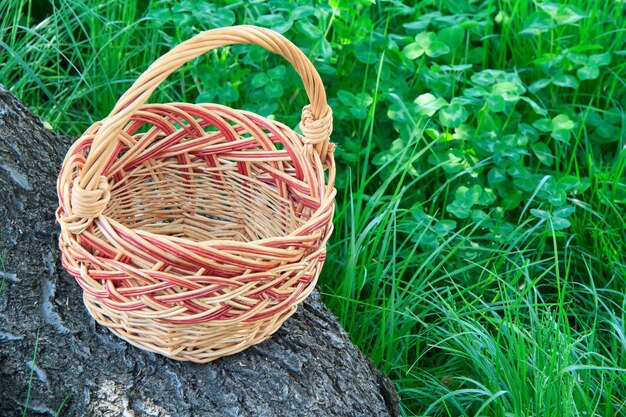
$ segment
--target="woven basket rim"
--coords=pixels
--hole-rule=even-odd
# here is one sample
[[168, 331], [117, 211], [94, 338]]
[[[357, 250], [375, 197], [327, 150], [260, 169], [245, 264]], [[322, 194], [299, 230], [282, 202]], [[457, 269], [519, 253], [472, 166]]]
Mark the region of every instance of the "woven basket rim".
[[[104, 217], [107, 221], [115, 223], [115, 227], [120, 229], [129, 234], [141, 234], [158, 238], [169, 242], [190, 244], [195, 247], [211, 247], [226, 244], [230, 246], [238, 246], [242, 248], [256, 246], [268, 246], [274, 243], [278, 243], [284, 240], [289, 240], [294, 237], [299, 237], [301, 232], [309, 228], [320, 219], [320, 214], [326, 208], [322, 205], [310, 214], [309, 219], [298, 227], [292, 230], [287, 234], [266, 238], [243, 241], [228, 239], [213, 239], [202, 241], [198, 241], [182, 237], [161, 234], [137, 228], [129, 227], [115, 218], [102, 213], [99, 217]], [[174, 102], [169, 102], [165, 103], [145, 103], [137, 111], [157, 106], [196, 106], [208, 109], [226, 109], [235, 111], [255, 118], [259, 118], [274, 125], [290, 131], [301, 137], [303, 136], [292, 128], [281, 122], [253, 112], [248, 110], [243, 110], [228, 106], [216, 103], [198, 103]], [[326, 171], [330, 171], [330, 175], [335, 176], [334, 167], [334, 157], [332, 153], [328, 155], [325, 165], [331, 169], [325, 170], [320, 170], [320, 176], [324, 176]], [[336, 194], [336, 190], [333, 186], [330, 192], [330, 198], [324, 199], [327, 201], [333, 201]], [[322, 166], [321, 159], [317, 153], [312, 153], [311, 157], [316, 159], [320, 167]], [[322, 183], [325, 188], [328, 188], [328, 180], [324, 179]], [[104, 119], [91, 124], [94, 126], [102, 123]], [[76, 145], [87, 138], [80, 138], [75, 143]], [[106, 176], [110, 182], [113, 176]], [[98, 223], [98, 218], [95, 218], [94, 223]]]
[[[308, 220], [287, 234], [266, 238], [243, 241], [228, 239], [213, 239], [202, 241], [151, 232], [138, 228], [129, 227], [115, 218], [102, 213], [100, 216], [111, 222], [115, 223], [115, 227], [120, 229], [129, 234], [142, 234], [146, 236], [157, 237], [163, 240], [174, 243], [184, 243], [198, 248], [220, 246], [218, 245], [238, 246], [243, 248], [257, 246], [266, 247], [274, 243], [279, 243], [283, 240], [289, 240], [294, 237], [300, 237], [299, 233], [309, 228], [320, 219], [320, 214], [326, 208], [322, 205], [311, 213]], [[162, 106], [195, 106], [207, 109], [223, 109], [235, 111], [265, 121], [283, 129], [288, 130], [301, 137], [303, 135], [284, 123], [250, 111], [236, 108], [217, 103], [191, 103], [177, 101], [162, 103], [144, 103], [136, 111]], [[323, 165], [319, 154], [311, 153], [310, 157], [315, 158], [319, 167], [325, 166], [330, 169], [320, 171], [320, 176], [324, 176], [327, 170], [332, 177], [330, 181], [334, 183], [335, 174], [334, 157], [331, 152], [327, 157], [326, 161]], [[333, 201], [337, 189], [333, 186], [326, 201]], [[75, 141], [72, 148], [88, 138], [82, 137]], [[88, 130], [97, 125], [101, 125], [106, 118], [95, 122]], [[328, 180], [324, 177], [323, 186], [328, 190]], [[98, 222], [98, 218], [94, 218], [94, 225]], [[107, 176], [107, 180], [111, 180], [113, 176]]]

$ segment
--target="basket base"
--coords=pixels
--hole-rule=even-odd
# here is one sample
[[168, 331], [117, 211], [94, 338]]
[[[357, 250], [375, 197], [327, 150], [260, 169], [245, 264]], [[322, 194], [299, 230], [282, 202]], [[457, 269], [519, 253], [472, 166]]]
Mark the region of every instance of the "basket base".
[[120, 338], [141, 349], [156, 353], [175, 360], [205, 363], [215, 360], [223, 356], [231, 355], [242, 351], [269, 338], [297, 309], [297, 305], [292, 306], [281, 313], [267, 318], [252, 322], [247, 322], [216, 324], [211, 322], [185, 325], [169, 323], [150, 318], [142, 318], [134, 317], [123, 311], [112, 310], [101, 304], [95, 299], [84, 294], [83, 301], [91, 316], [101, 325], [106, 327]]

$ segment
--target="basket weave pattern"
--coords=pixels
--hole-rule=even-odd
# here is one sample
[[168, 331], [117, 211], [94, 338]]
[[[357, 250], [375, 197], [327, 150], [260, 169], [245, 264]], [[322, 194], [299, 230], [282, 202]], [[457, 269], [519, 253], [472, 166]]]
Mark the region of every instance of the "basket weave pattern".
[[[83, 289], [85, 306], [96, 321], [135, 346], [179, 360], [206, 362], [242, 350], [271, 336], [313, 290], [325, 259], [326, 243], [332, 231], [335, 168], [330, 139], [332, 116], [319, 75], [304, 54], [282, 36], [269, 30], [246, 25], [206, 31], [183, 43], [156, 61], [125, 93], [107, 118], [91, 126], [69, 150], [59, 176], [57, 189], [60, 205], [56, 215], [62, 229], [60, 239], [63, 265]], [[311, 104], [304, 108], [299, 134], [283, 124], [252, 113], [214, 104], [145, 104], [150, 95], [166, 77], [182, 65], [213, 48], [236, 43], [257, 44], [288, 59], [301, 77]]]

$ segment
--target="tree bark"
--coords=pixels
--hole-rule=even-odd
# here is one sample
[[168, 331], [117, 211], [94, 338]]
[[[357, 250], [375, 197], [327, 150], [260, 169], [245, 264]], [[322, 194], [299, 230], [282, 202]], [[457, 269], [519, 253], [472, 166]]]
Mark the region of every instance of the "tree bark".
[[56, 179], [62, 160], [72, 140], [45, 128], [39, 119], [0, 85], [0, 253], [3, 281], [0, 297], [0, 416], [22, 415], [26, 406], [26, 415], [52, 415], [77, 416], [392, 416], [398, 415], [398, 397], [390, 381], [362, 355], [315, 292], [300, 308], [271, 339], [242, 352], [204, 365], [175, 361], [134, 348], [95, 323], [83, 307], [81, 289], [61, 266], [57, 244], [59, 229], [54, 220], [54, 211], [57, 206]]

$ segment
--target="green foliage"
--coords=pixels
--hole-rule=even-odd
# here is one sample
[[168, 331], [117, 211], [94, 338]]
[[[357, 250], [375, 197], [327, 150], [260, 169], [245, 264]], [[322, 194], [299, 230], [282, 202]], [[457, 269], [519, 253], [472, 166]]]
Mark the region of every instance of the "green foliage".
[[33, 353], [33, 357], [32, 361], [29, 366], [31, 367], [29, 378], [27, 391], [23, 409], [22, 417], [26, 417], [29, 405], [29, 403], [33, 381], [33, 377], [36, 367], [36, 362], [37, 354], [39, 346], [39, 328], [36, 335], [35, 345]]
[[[404, 414], [441, 416], [582, 415], [625, 415], [626, 381], [624, 307], [626, 288], [626, 231], [625, 76], [626, 4], [620, 1], [580, 0], [549, 2], [478, 0], [404, 2], [397, 0], [374, 2], [362, 0], [242, 2], [230, 1], [125, 2], [63, 1], [38, 16], [28, 2], [5, 2], [0, 7], [0, 79], [59, 131], [75, 135], [107, 114], [119, 96], [157, 56], [201, 30], [233, 24], [258, 24], [283, 33], [308, 55], [323, 76], [334, 115], [339, 194], [335, 233], [321, 280], [325, 298], [358, 345], [393, 378], [402, 397]], [[305, 98], [297, 74], [282, 60], [258, 48], [235, 46], [213, 51], [174, 74], [156, 93], [152, 101], [215, 101], [269, 115], [296, 127]]]

